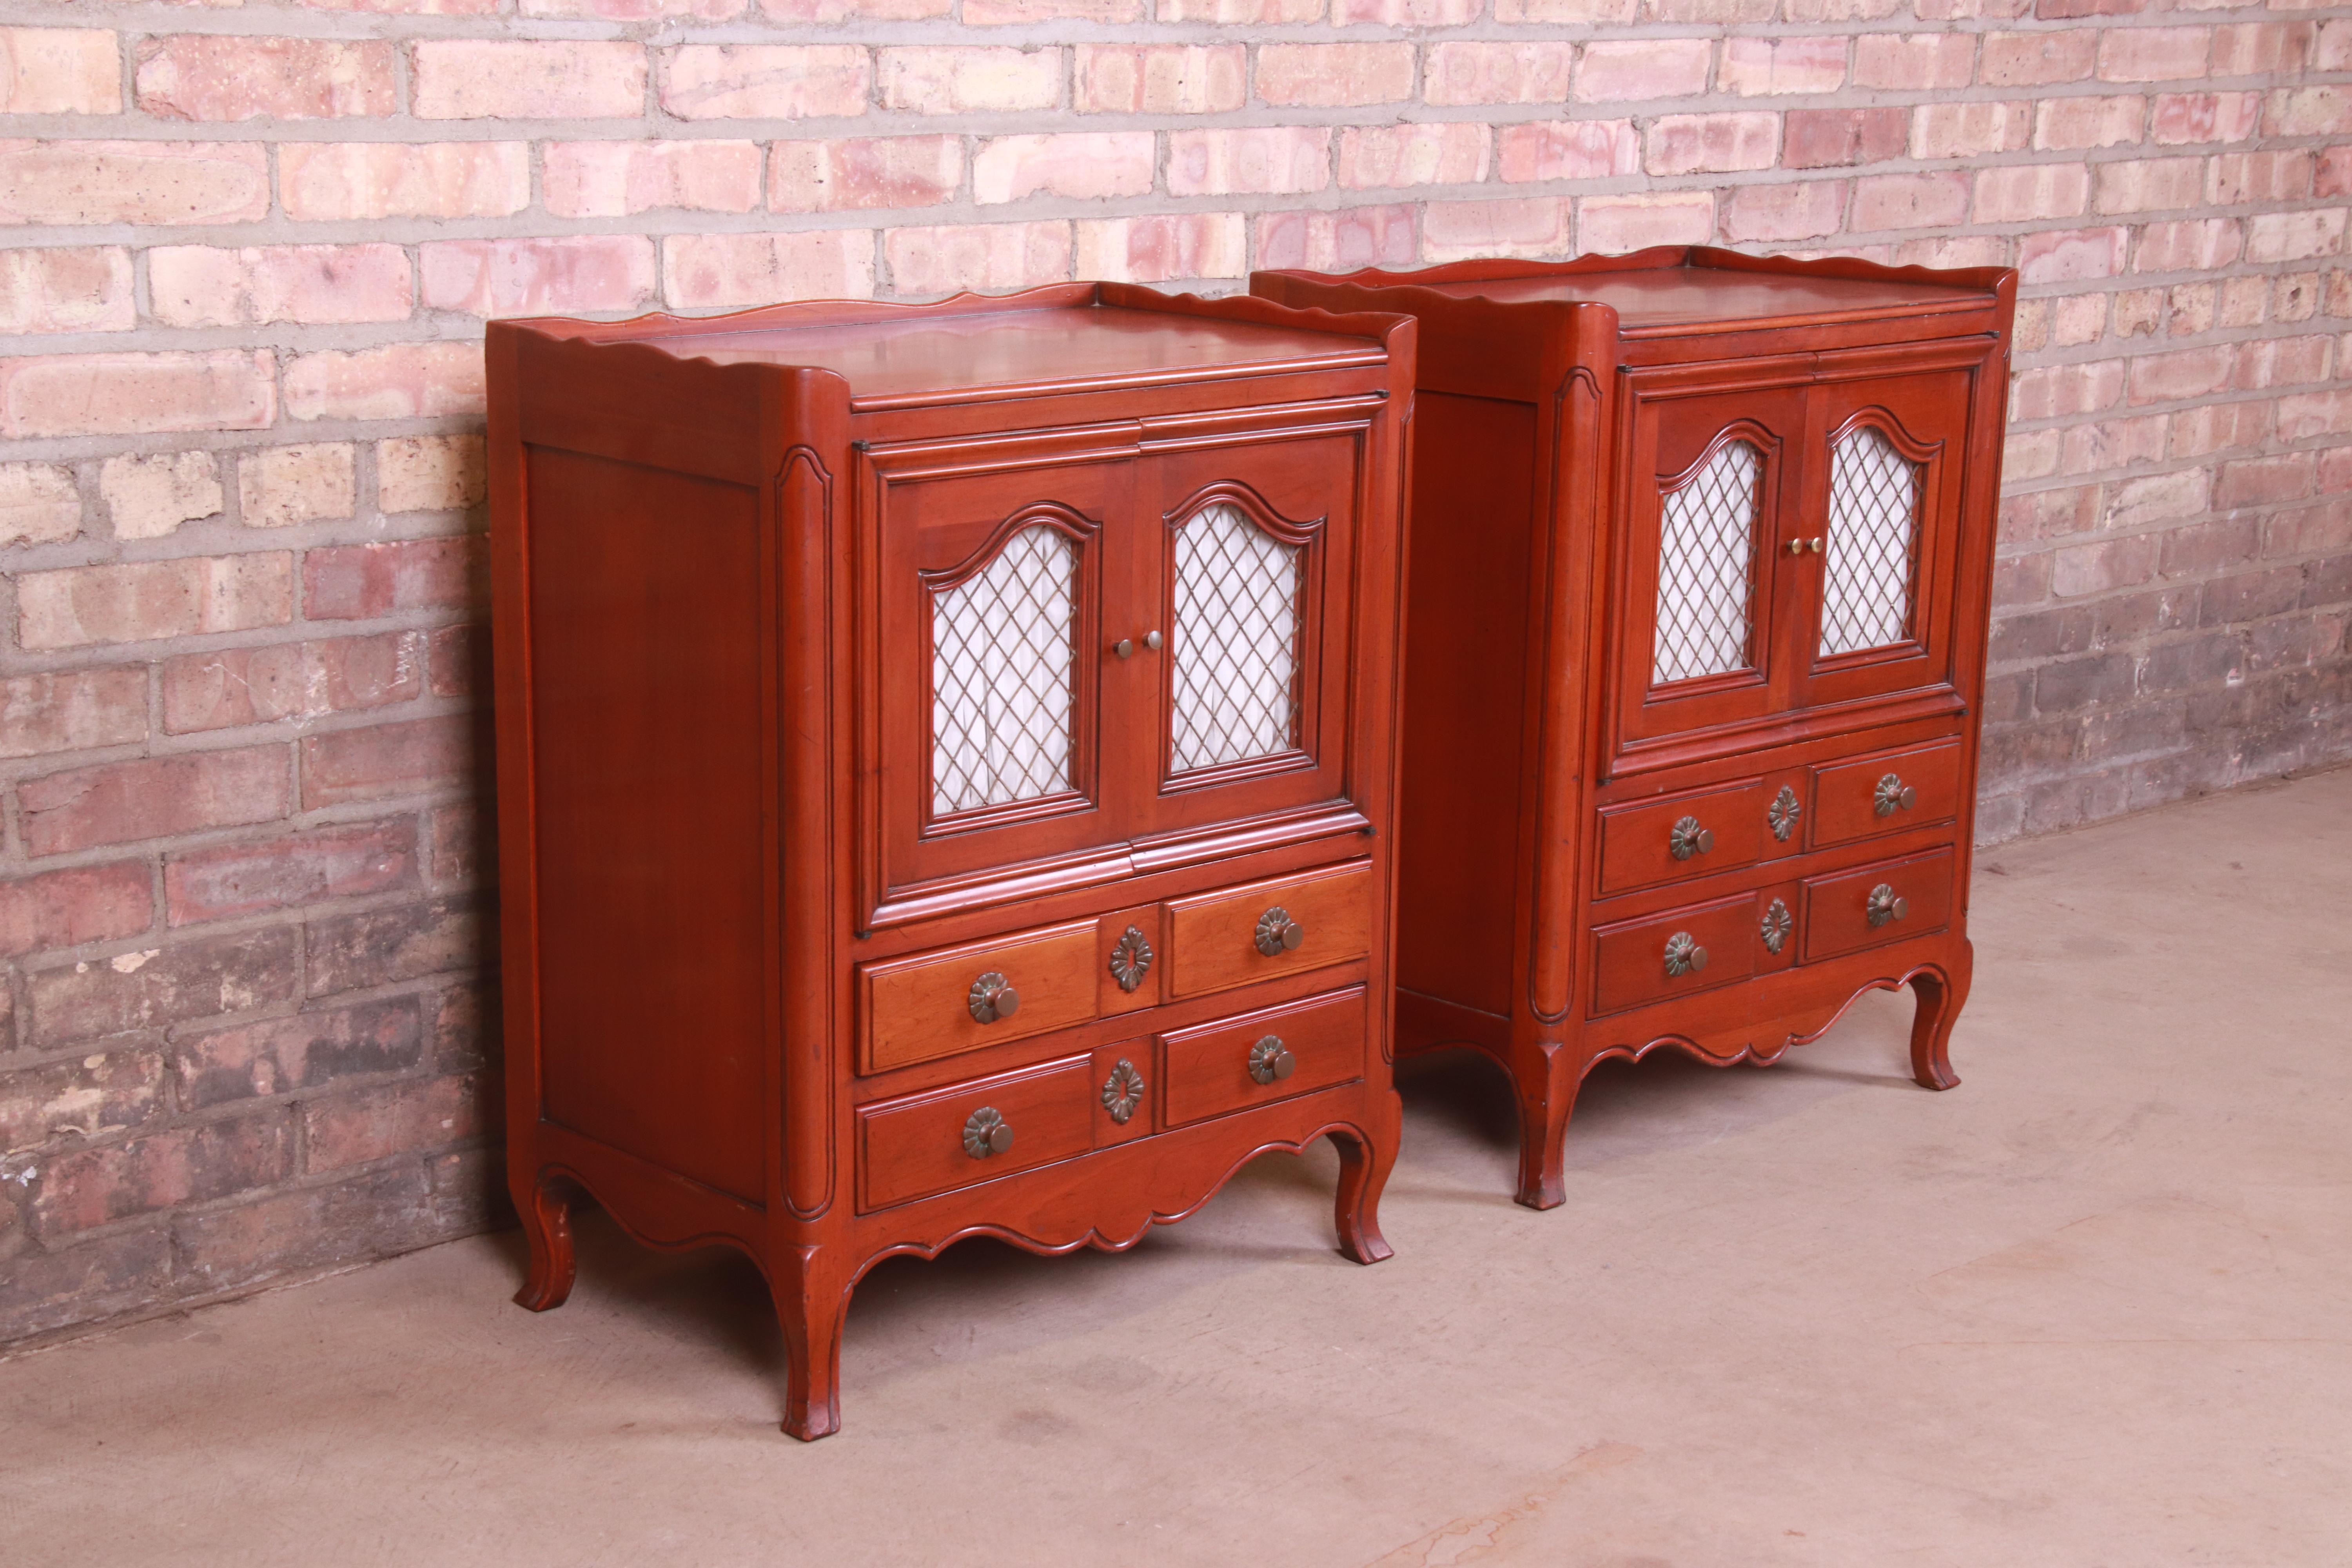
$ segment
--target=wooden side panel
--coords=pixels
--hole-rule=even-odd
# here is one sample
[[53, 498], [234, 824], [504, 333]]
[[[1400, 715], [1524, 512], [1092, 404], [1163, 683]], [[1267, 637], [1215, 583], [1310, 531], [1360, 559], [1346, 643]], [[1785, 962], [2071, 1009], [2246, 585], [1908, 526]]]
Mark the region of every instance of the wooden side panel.
[[1397, 978], [1399, 986], [1495, 1015], [1510, 1014], [1514, 914], [1524, 720], [1536, 413], [1533, 405], [1423, 392], [1417, 400], [1402, 770]]
[[532, 545], [530, 583], [544, 1107], [550, 1120], [754, 1203], [762, 1197], [761, 811], [760, 577], [757, 497], [753, 489], [543, 448], [527, 456]]

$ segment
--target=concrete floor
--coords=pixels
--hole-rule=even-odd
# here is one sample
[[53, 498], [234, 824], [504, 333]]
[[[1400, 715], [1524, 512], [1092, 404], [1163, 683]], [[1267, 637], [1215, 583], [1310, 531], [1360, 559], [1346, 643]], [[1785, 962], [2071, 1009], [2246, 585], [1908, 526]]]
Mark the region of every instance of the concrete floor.
[[857, 1296], [846, 1330], [843, 1435], [806, 1447], [779, 1435], [781, 1345], [756, 1275], [725, 1257], [648, 1258], [591, 1219], [572, 1304], [541, 1319], [508, 1305], [519, 1259], [512, 1237], [467, 1240], [307, 1286], [85, 1340], [0, 1364], [0, 1563], [320, 1564], [1144, 1563], [1756, 1568], [1776, 1564], [2345, 1565], [2352, 1548], [2352, 770], [2004, 848], [1979, 867], [1977, 990], [1952, 1044], [1963, 1087], [1939, 1097], [1911, 1086], [1904, 1064], [1908, 1000], [1874, 995], [1826, 1038], [1773, 1070], [1718, 1072], [1677, 1061], [1603, 1068], [1577, 1113], [1566, 1207], [1538, 1215], [1508, 1201], [1513, 1155], [1501, 1087], [1472, 1061], [1433, 1063], [1407, 1082], [1407, 1147], [1383, 1213], [1395, 1259], [1361, 1270], [1329, 1250], [1329, 1152], [1262, 1160], [1202, 1215], [1120, 1258], [1032, 1258], [986, 1241], [882, 1267]]

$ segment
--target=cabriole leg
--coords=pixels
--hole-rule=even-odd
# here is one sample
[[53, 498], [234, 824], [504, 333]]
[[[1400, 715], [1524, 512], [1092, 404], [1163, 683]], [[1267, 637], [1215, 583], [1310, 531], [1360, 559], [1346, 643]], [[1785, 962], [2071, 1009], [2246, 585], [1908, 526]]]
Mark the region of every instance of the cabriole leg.
[[1950, 1068], [1948, 1051], [1949, 1034], [1968, 993], [1972, 969], [1972, 951], [1964, 946], [1950, 974], [1925, 969], [1913, 976], [1910, 983], [1917, 998], [1910, 1047], [1914, 1078], [1922, 1087], [1939, 1090], [1956, 1087], [1960, 1081]]
[[572, 1188], [559, 1178], [541, 1177], [530, 1190], [516, 1196], [529, 1252], [528, 1278], [513, 1300], [532, 1311], [547, 1311], [563, 1304], [572, 1288], [577, 1269], [570, 1222]]
[[1564, 1136], [1580, 1085], [1580, 1066], [1562, 1044], [1544, 1041], [1539, 1073], [1512, 1075], [1520, 1123], [1520, 1153], [1517, 1202], [1538, 1211], [1558, 1206], [1564, 1202]]
[[1335, 1216], [1341, 1253], [1360, 1264], [1374, 1263], [1393, 1256], [1378, 1226], [1378, 1204], [1396, 1157], [1401, 1124], [1401, 1101], [1391, 1090], [1387, 1096], [1387, 1127], [1369, 1132], [1332, 1133], [1332, 1141], [1340, 1157], [1340, 1173], [1336, 1194]]
[[850, 1293], [845, 1283], [835, 1275], [824, 1248], [806, 1246], [785, 1250], [772, 1279], [772, 1288], [787, 1350], [787, 1384], [783, 1431], [799, 1439], [809, 1442], [835, 1432], [840, 1426], [838, 1391], [841, 1331]]

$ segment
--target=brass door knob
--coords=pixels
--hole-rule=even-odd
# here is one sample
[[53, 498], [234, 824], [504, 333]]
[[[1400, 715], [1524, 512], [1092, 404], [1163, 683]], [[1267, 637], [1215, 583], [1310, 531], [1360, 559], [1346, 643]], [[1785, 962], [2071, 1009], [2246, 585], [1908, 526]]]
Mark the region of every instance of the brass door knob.
[[1153, 651], [1160, 649], [1163, 645], [1162, 634], [1156, 629], [1148, 632], [1144, 639], [1144, 644], [1147, 648]]
[[1708, 952], [1687, 931], [1675, 931], [1667, 940], [1664, 952], [1665, 972], [1669, 977], [1681, 977], [1704, 970], [1708, 961]]
[[1911, 810], [1916, 805], [1916, 788], [1904, 784], [1896, 773], [1890, 772], [1878, 780], [1874, 790], [1874, 815], [1882, 817], [1892, 816], [1896, 810]]
[[1907, 900], [1898, 896], [1889, 884], [1882, 883], [1873, 888], [1867, 897], [1865, 910], [1867, 922], [1870, 927], [1876, 928], [1895, 921], [1900, 921], [1907, 917]]
[[1013, 1130], [994, 1107], [983, 1106], [971, 1112], [962, 1130], [962, 1146], [970, 1157], [980, 1160], [1008, 1152], [1013, 1143]]
[[1248, 1070], [1252, 1079], [1260, 1085], [1268, 1085], [1291, 1077], [1296, 1069], [1296, 1058], [1277, 1036], [1268, 1035], [1256, 1041], [1252, 1047], [1248, 1058]]
[[1303, 943], [1304, 927], [1291, 918], [1287, 910], [1279, 905], [1266, 909], [1256, 923], [1254, 935], [1255, 948], [1263, 956], [1274, 957], [1286, 951], [1295, 951]]
[[1017, 991], [1002, 973], [991, 971], [982, 974], [973, 982], [969, 994], [968, 1005], [971, 1016], [982, 1025], [989, 1024], [1012, 1016], [1017, 1011], [1020, 1002]]
[[1669, 849], [1674, 859], [1683, 861], [1711, 850], [1715, 842], [1715, 837], [1710, 830], [1704, 827], [1696, 816], [1686, 815], [1675, 822], [1669, 830]]
[[1790, 541], [1786, 552], [1792, 556], [1800, 556], [1810, 551], [1817, 555], [1823, 550], [1823, 539], [1819, 537], [1809, 539], [1801, 538]]

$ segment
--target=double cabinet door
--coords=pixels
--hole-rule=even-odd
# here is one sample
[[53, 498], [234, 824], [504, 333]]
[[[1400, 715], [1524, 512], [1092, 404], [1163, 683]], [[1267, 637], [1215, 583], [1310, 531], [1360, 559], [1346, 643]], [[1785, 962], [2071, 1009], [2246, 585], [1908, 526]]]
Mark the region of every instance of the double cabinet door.
[[870, 784], [886, 890], [1339, 798], [1343, 794], [1349, 599], [1363, 431], [1318, 423], [1313, 435], [1246, 428], [1156, 445], [1135, 426], [873, 450], [872, 569], [868, 575], [877, 752]]
[[1675, 373], [1635, 392], [1627, 483], [1618, 685], [1625, 742], [1768, 720], [1792, 710], [1907, 692], [1950, 681], [1952, 586], [1975, 371], [1946, 351], [1916, 368], [1887, 369], [1884, 353], [1846, 371], [1811, 356]]

